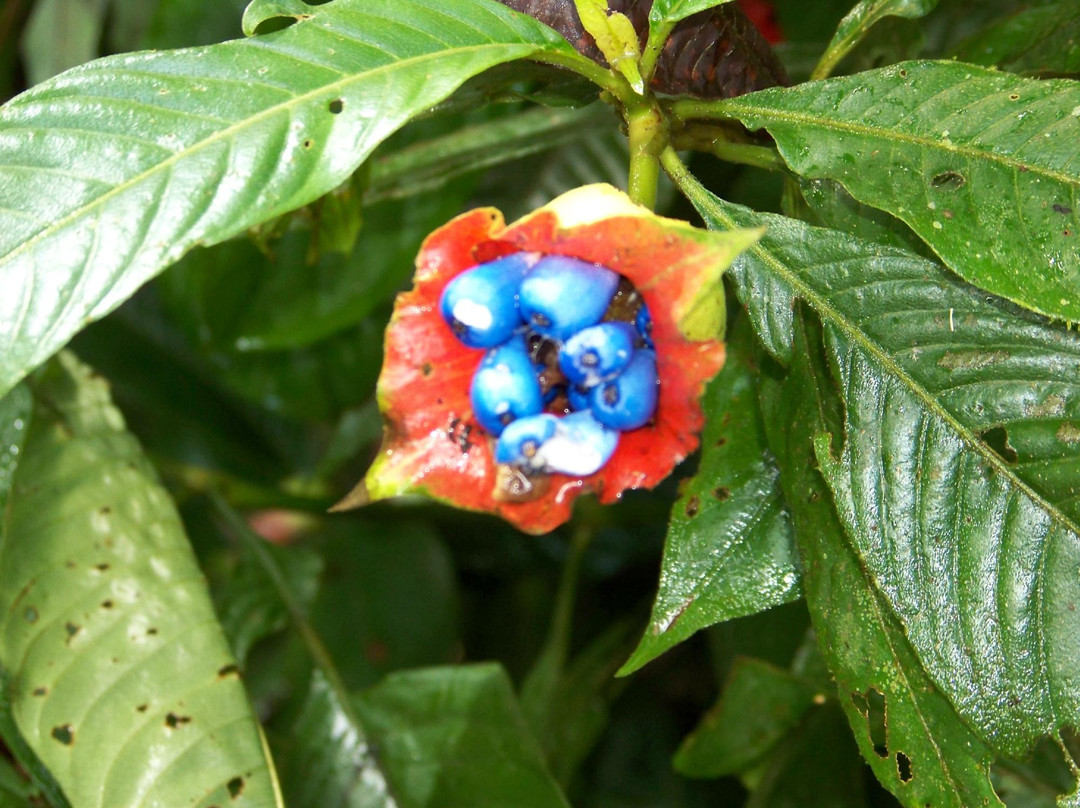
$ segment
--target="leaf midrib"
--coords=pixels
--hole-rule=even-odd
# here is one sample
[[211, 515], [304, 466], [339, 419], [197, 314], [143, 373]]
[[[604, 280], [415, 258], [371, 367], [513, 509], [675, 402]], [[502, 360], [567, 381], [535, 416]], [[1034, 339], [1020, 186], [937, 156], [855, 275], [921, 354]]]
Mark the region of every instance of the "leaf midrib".
[[[1016, 475], [1008, 464], [980, 441], [969, 429], [939, 403], [931, 394], [897, 363], [885, 349], [850, 322], [821, 295], [807, 285], [778, 258], [759, 243], [749, 248], [796, 292], [796, 296], [806, 301], [826, 320], [864, 350], [923, 404], [929, 412], [942, 419], [961, 439], [968, 447], [974, 448], [984, 461], [1012, 485], [1027, 496], [1059, 526], [1075, 535], [1080, 535], [1080, 530], [1067, 516]], [[706, 202], [712, 214], [730, 227], [740, 226], [719, 208], [714, 206], [694, 188], [690, 188], [691, 195]]]
[[326, 93], [342, 89], [397, 68], [403, 68], [452, 55], [466, 54], [490, 49], [525, 48], [529, 54], [546, 49], [546, 45], [519, 43], [492, 43], [458, 48], [449, 51], [440, 51], [402, 59], [359, 74], [352, 74], [267, 108], [222, 129], [126, 180], [95, 199], [78, 207], [0, 257], [0, 269], [45, 239], [117, 196], [135, 187], [146, 179], [169, 169], [178, 162], [227, 139], [249, 127], [254, 126], [278, 113], [295, 108]]

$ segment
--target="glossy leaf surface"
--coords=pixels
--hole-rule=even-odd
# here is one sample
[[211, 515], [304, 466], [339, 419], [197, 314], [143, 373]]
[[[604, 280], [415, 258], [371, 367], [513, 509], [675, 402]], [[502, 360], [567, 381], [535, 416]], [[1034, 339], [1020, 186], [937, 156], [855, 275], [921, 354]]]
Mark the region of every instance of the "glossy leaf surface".
[[430, 0], [338, 0], [311, 9], [305, 20], [277, 33], [200, 48], [112, 57], [78, 67], [13, 99], [0, 112], [0, 222], [0, 393], [61, 345], [86, 322], [112, 310], [144, 282], [196, 244], [211, 244], [307, 203], [340, 184], [382, 140], [415, 115], [444, 99], [468, 78], [496, 64], [543, 53], [572, 61], [580, 59], [556, 33], [489, 0], [447, 8]]
[[731, 0], [654, 0], [649, 11], [649, 19], [650, 25], [671, 25], [696, 13], [724, 4]]
[[702, 628], [739, 616], [751, 614], [800, 597], [799, 573], [789, 518], [782, 500], [776, 465], [766, 446], [757, 400], [755, 379], [748, 354], [751, 334], [745, 329], [738, 341], [742, 351], [730, 351], [725, 367], [707, 390], [704, 405], [709, 417], [702, 437], [703, 453], [698, 473], [686, 483], [673, 509], [666, 542], [658, 593], [644, 638], [620, 673], [630, 673]]
[[1072, 322], [1080, 321], [1080, 118], [1080, 85], [1066, 80], [1036, 81], [953, 62], [910, 62], [853, 76], [758, 93], [719, 103], [714, 107], [754, 128], [767, 128], [790, 167], [806, 177], [836, 179], [858, 200], [888, 212], [907, 223], [957, 274], [974, 284], [1041, 313]]
[[[1078, 460], [1073, 422], [1080, 414], [1080, 336], [1054, 327], [957, 282], [930, 261], [775, 217], [763, 217], [770, 222], [769, 243], [738, 266], [736, 275], [747, 298], [762, 275], [808, 302], [824, 322], [830, 362], [836, 367], [849, 420], [836, 445], [846, 442], [841, 462], [851, 478], [841, 481], [841, 469], [819, 445], [820, 458], [837, 496], [839, 513], [877, 587], [900, 618], [930, 676], [954, 702], [960, 714], [1004, 751], [1019, 756], [1040, 736], [1076, 722], [1080, 709], [1075, 613], [1068, 608], [1080, 595], [1073, 571], [1080, 553], [1074, 483]], [[707, 208], [715, 220], [745, 225], [763, 218], [720, 202]]]
[[329, 684], [320, 671], [313, 674], [306, 699], [282, 746], [282, 782], [287, 804], [293, 808], [321, 808], [332, 805], [338, 808], [394, 808], [399, 804], [391, 793], [372, 746], [359, 731], [350, 705], [342, 702], [340, 693]]
[[22, 739], [48, 769], [74, 807], [155, 804], [278, 806], [274, 777], [257, 724], [176, 511], [109, 398], [104, 383], [67, 354], [33, 384], [36, 411], [4, 516], [0, 570], [0, 658], [11, 677], [12, 714]]
[[[782, 483], [789, 502], [804, 563], [803, 584], [818, 643], [837, 684], [838, 696], [861, 751], [880, 782], [911, 808], [923, 808], [927, 803], [945, 808], [966, 808], [971, 805], [1000, 805], [990, 785], [989, 770], [994, 753], [962, 721], [945, 695], [935, 686], [874, 581], [862, 565], [837, 516], [828, 489], [814, 465], [812, 438], [831, 423], [828, 381], [819, 361], [813, 363], [804, 322], [800, 318], [792, 355], [792, 371], [787, 380], [763, 384], [762, 397], [770, 443], [782, 463]], [[875, 701], [878, 709], [872, 720], [871, 706]], [[906, 759], [908, 768], [902, 773], [900, 761]]]

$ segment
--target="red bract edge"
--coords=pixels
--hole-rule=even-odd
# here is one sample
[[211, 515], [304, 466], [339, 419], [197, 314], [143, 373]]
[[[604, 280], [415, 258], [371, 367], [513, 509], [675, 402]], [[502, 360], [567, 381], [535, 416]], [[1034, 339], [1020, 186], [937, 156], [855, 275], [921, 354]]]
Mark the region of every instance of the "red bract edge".
[[[608, 185], [593, 185], [571, 191], [507, 227], [500, 212], [489, 207], [465, 213], [427, 236], [417, 258], [413, 289], [398, 296], [386, 334], [384, 363], [376, 391], [385, 426], [382, 447], [364, 479], [335, 511], [402, 494], [422, 494], [461, 508], [496, 514], [521, 530], [535, 534], [550, 532], [570, 518], [573, 501], [582, 494], [594, 492], [602, 503], [616, 502], [626, 490], [655, 487], [696, 447], [704, 416], [699, 402], [706, 384], [722, 367], [726, 351], [720, 339], [688, 340], [679, 328], [705, 292], [723, 309], [720, 273], [750, 240], [734, 249], [686, 223], [657, 216]], [[496, 477], [492, 440], [474, 418], [469, 399], [469, 383], [485, 352], [462, 346], [439, 314], [439, 298], [450, 279], [476, 265], [519, 251], [567, 255], [608, 267], [632, 281], [652, 314], [660, 387], [657, 412], [651, 425], [622, 434], [614, 455], [600, 471], [583, 479], [551, 474], [549, 488], [537, 500], [521, 503], [498, 501], [494, 496]]]

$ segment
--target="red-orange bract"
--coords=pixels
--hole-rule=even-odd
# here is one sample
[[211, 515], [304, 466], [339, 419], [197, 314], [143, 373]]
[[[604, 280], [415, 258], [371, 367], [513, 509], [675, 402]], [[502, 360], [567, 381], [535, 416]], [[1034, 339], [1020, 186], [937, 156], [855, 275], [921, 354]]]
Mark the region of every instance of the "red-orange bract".
[[[708, 232], [651, 213], [608, 185], [591, 185], [571, 191], [518, 221], [506, 226], [499, 211], [488, 208], [465, 213], [429, 235], [419, 252], [413, 290], [399, 296], [386, 334], [384, 363], [377, 387], [379, 406], [386, 423], [381, 451], [363, 480], [336, 510], [402, 494], [423, 494], [458, 507], [497, 514], [525, 532], [546, 533], [569, 519], [574, 498], [591, 491], [604, 503], [614, 502], [628, 489], [654, 487], [697, 446], [703, 415], [699, 402], [706, 383], [722, 366], [725, 354], [722, 340], [724, 301], [720, 275], [738, 253], [758, 239], [759, 231]], [[622, 435], [616, 452], [600, 471], [582, 479], [553, 474], [543, 493], [529, 502], [510, 502], [496, 496], [496, 473], [492, 440], [475, 421], [469, 399], [469, 385], [484, 351], [463, 346], [440, 316], [437, 303], [451, 278], [476, 265], [520, 250], [567, 255], [606, 266], [623, 275], [637, 288], [650, 310], [661, 385], [657, 410], [652, 424]]]

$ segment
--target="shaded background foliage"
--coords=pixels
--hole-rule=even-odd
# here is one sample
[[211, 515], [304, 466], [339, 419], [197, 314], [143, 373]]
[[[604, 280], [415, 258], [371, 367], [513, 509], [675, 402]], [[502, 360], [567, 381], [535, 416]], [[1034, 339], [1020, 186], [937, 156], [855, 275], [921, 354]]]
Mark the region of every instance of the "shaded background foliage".
[[[708, 393], [707, 450], [657, 491], [635, 493], [614, 509], [582, 504], [573, 523], [548, 537], [528, 538], [486, 518], [423, 503], [377, 504], [356, 515], [327, 517], [324, 510], [363, 472], [381, 434], [373, 389], [393, 295], [408, 284], [412, 258], [424, 234], [471, 205], [492, 203], [512, 219], [568, 188], [601, 180], [625, 187], [627, 151], [619, 120], [606, 108], [582, 105], [596, 93], [583, 81], [518, 62], [486, 71], [384, 141], [353, 177], [309, 205], [214, 246], [195, 248], [110, 315], [79, 332], [69, 347], [108, 381], [112, 399], [150, 462], [149, 486], [173, 496], [235, 660], [216, 669], [242, 676], [273, 755], [286, 805], [854, 806], [904, 804], [1050, 805], [1073, 788], [1069, 759], [1044, 737], [1046, 726], [1016, 730], [1025, 740], [990, 746], [977, 717], [954, 709], [967, 682], [946, 693], [924, 662], [935, 638], [911, 634], [885, 597], [904, 577], [864, 547], [887, 591], [861, 588], [866, 562], [837, 538], [856, 509], [820, 504], [854, 497], [839, 465], [858, 463], [813, 437], [826, 429], [838, 438], [856, 395], [838, 398], [858, 359], [836, 324], [856, 322], [862, 300], [830, 319], [812, 301], [840, 299], [849, 281], [838, 268], [854, 257], [880, 273], [889, 249], [936, 247], [931, 220], [904, 215], [807, 151], [782, 119], [783, 105], [810, 106], [791, 95], [734, 100], [724, 115], [766, 128], [801, 178], [784, 184], [779, 173], [698, 156], [693, 169], [717, 197], [761, 211], [781, 211], [873, 241], [873, 250], [832, 235], [820, 289], [777, 271], [766, 291], [753, 262], [814, 263], [799, 250], [815, 236], [777, 224], [768, 243], [734, 274], [731, 305], [730, 362]], [[245, 4], [187, 0], [137, 4], [103, 0], [10, 0], [0, 12], [0, 93], [6, 97], [97, 55], [221, 42], [239, 36]], [[840, 61], [839, 72], [860, 72], [929, 53], [1001, 66], [1022, 76], [1074, 75], [1076, 16], [1069, 3], [943, 3], [892, 3], [894, 13]], [[734, 66], [758, 65], [767, 78], [744, 89], [806, 79], [851, 3], [774, 1], [784, 40], [773, 54], [754, 33]], [[68, 377], [34, 376], [35, 405], [19, 391], [4, 399], [4, 424], [27, 423], [44, 442], [44, 423], [69, 422], [75, 447], [116, 426], [107, 403], [90, 429], [57, 390], [101, 397], [94, 374], [69, 359]], [[79, 792], [56, 785], [63, 764], [23, 747], [8, 703], [1, 711], [0, 806], [91, 804]], [[984, 302], [935, 264], [905, 252], [898, 260], [941, 311], [1014, 323], [1015, 310]], [[1031, 463], [1032, 484], [1068, 511], [1071, 466], [1058, 481], [1036, 467], [1054, 456], [1013, 412], [1018, 428], [995, 438], [997, 421], [968, 425], [990, 449]], [[661, 210], [713, 224], [754, 223], [756, 215], [701, 194], [691, 204], [663, 186]], [[1050, 356], [1050, 382], [1074, 366], [1075, 340], [1038, 321], [1041, 356]], [[858, 666], [863, 653], [889, 659], [908, 684], [876, 679]], [[263, 4], [259, 33], [283, 27], [302, 3]], [[1060, 390], [1043, 399], [1045, 417], [1067, 424], [1072, 395]], [[227, 779], [205, 802], [263, 798]], [[725, 543], [724, 527], [752, 512], [759, 528]], [[811, 568], [804, 586], [799, 558], [838, 558], [823, 578]], [[718, 547], [747, 578], [716, 576]], [[821, 615], [876, 615], [842, 631]], [[899, 329], [868, 345], [901, 354]], [[943, 357], [939, 371], [977, 371], [980, 365]], [[1066, 727], [1060, 746], [1073, 755], [1076, 742]], [[24, 446], [19, 435], [4, 434], [4, 446]], [[640, 632], [667, 622], [672, 631]]]

